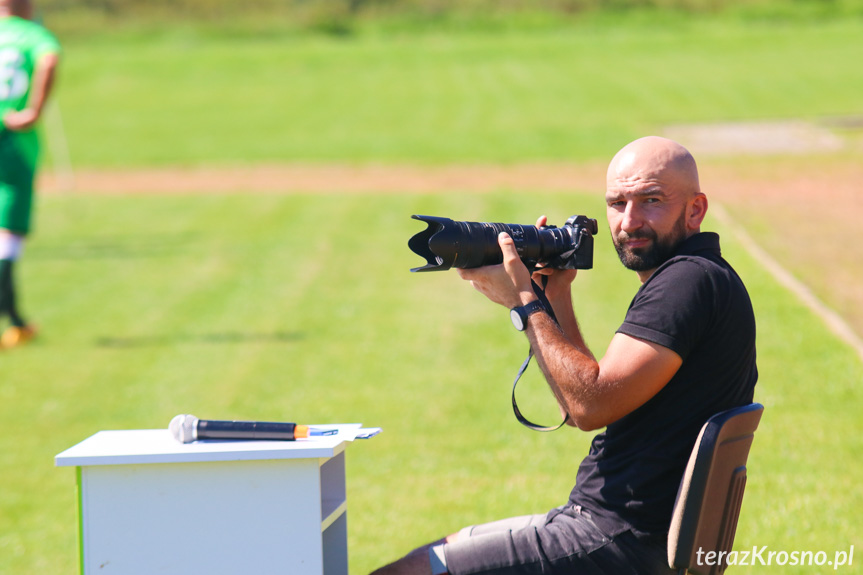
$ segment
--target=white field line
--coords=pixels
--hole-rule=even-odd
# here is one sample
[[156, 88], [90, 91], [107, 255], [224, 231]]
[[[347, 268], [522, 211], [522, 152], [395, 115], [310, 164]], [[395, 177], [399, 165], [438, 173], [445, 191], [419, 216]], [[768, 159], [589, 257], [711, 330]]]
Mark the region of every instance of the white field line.
[[713, 213], [720, 222], [729, 229], [750, 255], [756, 259], [780, 284], [787, 289], [820, 318], [832, 332], [856, 351], [861, 360], [863, 360], [863, 341], [849, 325], [832, 309], [824, 303], [806, 286], [785, 269], [754, 241], [752, 237], [741, 227], [734, 220], [722, 206], [714, 202], [711, 206]]

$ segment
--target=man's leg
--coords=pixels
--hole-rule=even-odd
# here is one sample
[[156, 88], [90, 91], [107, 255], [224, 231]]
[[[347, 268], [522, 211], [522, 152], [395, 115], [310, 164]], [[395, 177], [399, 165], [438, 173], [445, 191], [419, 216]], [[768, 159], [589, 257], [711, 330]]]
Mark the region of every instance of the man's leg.
[[412, 551], [400, 559], [390, 564], [376, 570], [370, 575], [431, 575], [433, 574], [429, 552], [430, 548], [437, 545], [454, 541], [457, 537], [457, 533], [435, 542], [422, 546]]
[[23, 246], [24, 237], [6, 230], [0, 230], [0, 316], [5, 315], [9, 317], [11, 327], [4, 332], [1, 340], [4, 347], [12, 347], [25, 342], [33, 336], [34, 332], [32, 327], [28, 326], [18, 310], [14, 274], [15, 264], [19, 257]]
[[32, 326], [28, 326], [18, 310], [14, 275], [15, 265], [20, 255], [25, 237], [29, 231], [33, 206], [34, 158], [30, 158], [16, 136], [4, 129], [0, 134], [0, 317], [7, 314], [12, 325], [0, 338], [0, 346], [9, 347], [19, 345], [32, 338], [34, 331]]
[[571, 575], [674, 575], [675, 571], [668, 568], [665, 542], [643, 540], [629, 531], [610, 536], [601, 531], [592, 520], [588, 512], [577, 506], [567, 505], [546, 515], [518, 517], [464, 529], [454, 538], [439, 546], [435, 544], [418, 549], [399, 561], [372, 575], [429, 575], [431, 562], [429, 551], [442, 560], [437, 562], [442, 569], [430, 573], [478, 574], [555, 573]]
[[19, 257], [23, 240], [21, 236], [4, 229], [0, 229], [0, 315], [8, 315], [14, 326], [21, 319], [15, 303], [14, 282], [13, 277], [14, 263]]
[[446, 559], [441, 546], [445, 544], [452, 544], [476, 535], [504, 532], [544, 524], [547, 514], [516, 517], [476, 526], [470, 526], [433, 543], [417, 548], [404, 557], [391, 564], [374, 571], [371, 575], [449, 575], [446, 566]]

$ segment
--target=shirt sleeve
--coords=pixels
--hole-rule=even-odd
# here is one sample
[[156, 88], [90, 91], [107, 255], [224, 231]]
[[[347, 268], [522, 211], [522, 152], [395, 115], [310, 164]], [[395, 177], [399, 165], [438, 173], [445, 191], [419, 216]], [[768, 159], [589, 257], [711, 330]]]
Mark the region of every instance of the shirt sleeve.
[[618, 332], [651, 342], [670, 349], [685, 359], [702, 338], [712, 320], [715, 307], [715, 291], [709, 271], [705, 265], [692, 259], [677, 259], [658, 269], [637, 293]]
[[41, 28], [35, 38], [32, 51], [34, 60], [38, 61], [42, 57], [47, 54], [58, 54], [62, 51], [60, 45], [56, 38], [47, 29]]

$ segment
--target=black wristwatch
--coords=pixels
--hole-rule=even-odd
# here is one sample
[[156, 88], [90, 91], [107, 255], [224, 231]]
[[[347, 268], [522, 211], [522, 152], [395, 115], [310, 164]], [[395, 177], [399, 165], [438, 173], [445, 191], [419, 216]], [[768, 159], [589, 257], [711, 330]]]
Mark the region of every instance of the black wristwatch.
[[526, 329], [529, 316], [537, 312], [546, 311], [543, 303], [539, 300], [535, 300], [525, 305], [514, 308], [510, 311], [511, 320], [516, 329], [523, 332]]

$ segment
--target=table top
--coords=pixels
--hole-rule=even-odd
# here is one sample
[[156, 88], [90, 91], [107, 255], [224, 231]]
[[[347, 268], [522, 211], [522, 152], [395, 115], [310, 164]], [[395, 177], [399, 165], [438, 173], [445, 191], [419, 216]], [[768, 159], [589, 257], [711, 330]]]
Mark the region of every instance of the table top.
[[320, 425], [340, 432], [336, 435], [315, 437], [288, 441], [202, 440], [185, 444], [178, 442], [168, 429], [101, 431], [55, 456], [55, 465], [60, 466], [77, 466], [168, 463], [318, 458], [330, 458], [345, 450], [346, 443], [353, 440], [362, 425], [357, 424]]

